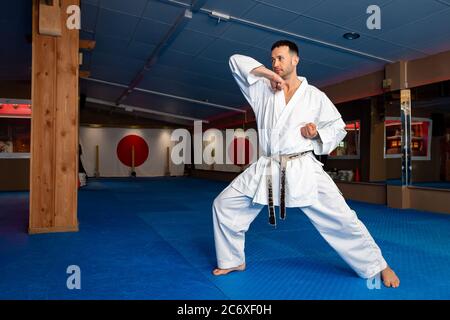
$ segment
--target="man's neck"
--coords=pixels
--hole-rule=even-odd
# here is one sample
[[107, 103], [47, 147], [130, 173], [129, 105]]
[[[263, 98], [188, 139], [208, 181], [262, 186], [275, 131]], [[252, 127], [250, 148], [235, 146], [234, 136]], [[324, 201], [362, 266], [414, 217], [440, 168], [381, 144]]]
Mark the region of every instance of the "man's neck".
[[298, 88], [301, 82], [298, 78], [296, 74], [292, 73], [289, 77], [288, 79], [284, 79], [285, 81], [286, 87], [288, 92], [294, 90]]

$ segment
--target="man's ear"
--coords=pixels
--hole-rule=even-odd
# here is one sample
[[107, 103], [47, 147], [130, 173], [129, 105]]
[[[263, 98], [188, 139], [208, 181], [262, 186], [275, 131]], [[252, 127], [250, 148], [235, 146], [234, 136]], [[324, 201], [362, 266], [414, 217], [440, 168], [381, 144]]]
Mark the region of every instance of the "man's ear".
[[299, 62], [299, 58], [296, 54], [293, 58], [294, 65], [296, 65], [297, 66]]

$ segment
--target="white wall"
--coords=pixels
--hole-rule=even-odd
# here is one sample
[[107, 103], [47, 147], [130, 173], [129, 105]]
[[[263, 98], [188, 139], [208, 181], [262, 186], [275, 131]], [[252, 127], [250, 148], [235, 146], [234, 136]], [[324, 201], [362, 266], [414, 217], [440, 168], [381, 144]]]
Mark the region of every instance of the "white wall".
[[[145, 140], [149, 148], [149, 154], [147, 160], [141, 165], [135, 168], [136, 175], [139, 177], [148, 177], [161, 176], [165, 175], [167, 164], [167, 147], [171, 148], [174, 144], [170, 139], [172, 130], [168, 129], [139, 129], [117, 128], [103, 128], [81, 127], [79, 138], [82, 149], [82, 163], [89, 176], [94, 176], [95, 168], [96, 150], [96, 146], [99, 145], [99, 171], [101, 177], [123, 177], [130, 176], [131, 168], [121, 163], [117, 156], [117, 146], [120, 140], [124, 137], [131, 134], [139, 136]], [[170, 175], [183, 175], [184, 171], [184, 164], [177, 165], [169, 163]]]

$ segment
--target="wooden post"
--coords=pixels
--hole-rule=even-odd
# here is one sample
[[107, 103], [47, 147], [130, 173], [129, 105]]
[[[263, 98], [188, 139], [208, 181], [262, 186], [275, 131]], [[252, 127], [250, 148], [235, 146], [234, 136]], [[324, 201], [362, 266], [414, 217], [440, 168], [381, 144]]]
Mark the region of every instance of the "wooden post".
[[77, 210], [78, 152], [78, 65], [79, 31], [66, 29], [66, 8], [70, 5], [79, 5], [79, 0], [61, 0], [61, 8], [59, 16], [53, 16], [53, 19], [59, 19], [61, 27], [61, 36], [44, 35], [39, 33], [39, 0], [33, 0], [32, 61], [32, 102], [33, 106], [31, 136], [30, 185], [30, 202], [29, 233], [78, 231]]
[[45, 0], [40, 0], [39, 3], [39, 25], [38, 23], [39, 28], [38, 32], [42, 35], [61, 36], [62, 32], [62, 25], [65, 26], [65, 23], [61, 24], [61, 19], [55, 19], [55, 17], [61, 16], [61, 4], [60, 0], [55, 0], [51, 1], [47, 4]]

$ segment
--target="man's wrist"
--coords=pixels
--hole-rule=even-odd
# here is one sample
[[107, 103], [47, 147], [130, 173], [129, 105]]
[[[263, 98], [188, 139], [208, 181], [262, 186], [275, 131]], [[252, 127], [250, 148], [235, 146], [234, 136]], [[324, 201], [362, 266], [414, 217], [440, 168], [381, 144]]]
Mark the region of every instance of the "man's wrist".
[[319, 132], [317, 132], [317, 134], [311, 139], [316, 140], [321, 142], [321, 138], [319, 134]]

